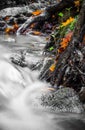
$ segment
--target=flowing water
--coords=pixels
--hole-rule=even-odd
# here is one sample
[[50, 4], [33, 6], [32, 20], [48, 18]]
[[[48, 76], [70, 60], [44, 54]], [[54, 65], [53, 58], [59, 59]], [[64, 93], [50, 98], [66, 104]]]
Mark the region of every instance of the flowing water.
[[[46, 42], [44, 37], [33, 36], [29, 34], [27, 36], [19, 35], [18, 36], [0, 35], [0, 130], [84, 130], [85, 128], [85, 113], [80, 114], [72, 113], [65, 113], [53, 111], [46, 109], [42, 106], [40, 104], [40, 98], [42, 94], [47, 92], [47, 87], [49, 87], [49, 84], [45, 82], [40, 81], [38, 78], [40, 71], [38, 70], [32, 71], [29, 67], [31, 65], [40, 62], [44, 64], [48, 59], [48, 57], [43, 56], [43, 48], [45, 44], [44, 43]], [[36, 4], [32, 3], [29, 7], [17, 8], [10, 8], [6, 10], [1, 10], [0, 15], [5, 16], [11, 14], [9, 15], [14, 15], [20, 12], [24, 12], [28, 10], [28, 12], [38, 9], [44, 8], [52, 4], [55, 4], [57, 0], [50, 0], [46, 1], [42, 0], [36, 0]], [[25, 68], [23, 68], [12, 63], [10, 59], [11, 56], [15, 55], [21, 51], [22, 50], [27, 50], [28, 54], [27, 52], [25, 59], [29, 66]], [[77, 108], [76, 111], [77, 113]]]
[[40, 95], [42, 95], [43, 90], [45, 90], [47, 86], [50, 86], [47, 83], [39, 81], [38, 77], [39, 73], [39, 71], [32, 71], [27, 67], [28, 68], [23, 68], [13, 64], [10, 60], [10, 56], [15, 53], [16, 53], [21, 50], [26, 49], [30, 50], [32, 51], [28, 51], [27, 60], [30, 64], [35, 63], [44, 58], [46, 58], [42, 56], [43, 47], [44, 47], [45, 40], [43, 37], [31, 36], [32, 35], [26, 36], [6, 36], [2, 35], [1, 37], [0, 35], [0, 130], [81, 130], [79, 129], [84, 130], [85, 128], [85, 116], [83, 112], [83, 114], [59, 113], [53, 112], [44, 108], [40, 106], [39, 101], [37, 98], [37, 96], [39, 100]]

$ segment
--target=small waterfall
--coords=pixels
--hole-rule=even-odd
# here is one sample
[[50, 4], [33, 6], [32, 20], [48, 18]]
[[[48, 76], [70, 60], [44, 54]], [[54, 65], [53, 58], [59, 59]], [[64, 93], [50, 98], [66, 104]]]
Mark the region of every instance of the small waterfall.
[[[85, 117], [83, 112], [83, 114], [57, 113], [55, 110], [54, 112], [47, 109], [41, 105], [40, 100], [41, 102], [41, 97], [43, 94], [48, 92], [47, 87], [49, 87], [49, 84], [45, 82], [38, 79], [39, 74], [39, 70], [32, 71], [28, 65], [25, 69], [12, 63], [10, 59], [10, 58], [14, 53], [14, 55], [18, 53], [22, 50], [23, 50], [27, 51], [26, 60], [29, 65], [38, 63], [38, 61], [42, 61], [44, 59], [42, 66], [43, 69], [43, 67], [47, 61], [48, 56], [46, 60], [45, 57], [41, 55], [43, 50], [45, 39], [42, 37], [40, 37], [28, 35], [29, 36], [15, 36], [17, 37], [11, 36], [14, 38], [8, 37], [9, 38], [4, 37], [4, 39], [1, 35], [0, 40], [0, 130], [68, 130], [66, 129], [73, 130], [84, 130], [85, 126]], [[59, 98], [58, 94], [57, 92], [57, 97]], [[49, 99], [50, 100], [48, 95], [47, 99]], [[71, 99], [72, 101], [75, 97]], [[60, 104], [60, 101], [57, 102]], [[68, 105], [68, 102], [65, 103]], [[62, 97], [62, 93], [61, 91], [61, 95]], [[54, 99], [56, 99], [55, 96]], [[77, 104], [72, 104], [75, 105]]]
[[[34, 71], [33, 73], [30, 69], [26, 68], [24, 69], [20, 67], [16, 67], [14, 66], [4, 58], [3, 57], [0, 61], [0, 129], [7, 130], [29, 130], [27, 129], [34, 130], [48, 130], [46, 129], [53, 130], [51, 129], [55, 130], [55, 127], [51, 121], [51, 115], [46, 114], [43, 110], [39, 104], [39, 100], [36, 98], [39, 98], [42, 93], [42, 89], [46, 88], [48, 86], [46, 83], [42, 83], [42, 82], [38, 80], [38, 72]], [[36, 107], [34, 106], [37, 105]]]
[[[29, 130], [27, 129], [34, 130], [38, 130], [42, 129], [46, 130], [47, 129], [51, 130], [53, 127], [53, 130], [55, 129], [55, 127], [51, 121], [51, 118], [53, 117], [49, 117], [48, 114], [47, 114], [43, 111], [41, 110], [43, 109], [39, 109], [39, 105], [37, 109], [37, 106], [36, 109], [34, 108], [35, 104], [39, 104], [38, 101], [39, 100], [35, 100], [37, 95], [38, 97], [40, 94], [40, 92], [41, 88], [45, 87], [45, 84], [38, 81], [34, 81], [34, 82], [27, 86], [27, 88], [24, 88], [22, 92], [19, 92], [19, 93], [16, 97], [11, 99], [5, 96], [5, 94], [0, 94], [1, 103], [0, 104], [0, 123], [1, 129], [8, 130]], [[6, 87], [8, 87], [7, 85]], [[12, 89], [11, 91], [13, 91]], [[3, 107], [3, 111], [2, 109]], [[41, 113], [43, 112], [43, 114]]]
[[[15, 53], [16, 47], [18, 50], [18, 47], [15, 42], [11, 43], [9, 41], [8, 46], [6, 42], [1, 43], [0, 46], [1, 51], [0, 52], [0, 129], [7, 130], [41, 130], [48, 130], [46, 129], [53, 130], [51, 129], [55, 130], [55, 126], [53, 125], [52, 120], [53, 116], [52, 116], [45, 112], [41, 106], [40, 105], [39, 99], [42, 94], [42, 89], [46, 88], [48, 85], [49, 84], [39, 81], [38, 77], [39, 73], [38, 71], [33, 71], [28, 68], [23, 68], [19, 66], [14, 65], [10, 60], [10, 57], [14, 51]], [[35, 53], [33, 54], [31, 54], [32, 52], [28, 54], [28, 61], [31, 62], [35, 59], [36, 60], [37, 60], [36, 57]], [[38, 56], [39, 54], [39, 52], [38, 54], [36, 53]], [[3, 38], [2, 42], [4, 40]], [[3, 46], [6, 45], [6, 47]], [[12, 47], [11, 45], [12, 43]], [[15, 47], [14, 45], [15, 43]], [[40, 47], [41, 48], [41, 44]], [[31, 55], [31, 59], [30, 58]], [[37, 44], [36, 45], [37, 47]], [[19, 48], [20, 50], [20, 47]], [[40, 58], [41, 60], [41, 57]]]

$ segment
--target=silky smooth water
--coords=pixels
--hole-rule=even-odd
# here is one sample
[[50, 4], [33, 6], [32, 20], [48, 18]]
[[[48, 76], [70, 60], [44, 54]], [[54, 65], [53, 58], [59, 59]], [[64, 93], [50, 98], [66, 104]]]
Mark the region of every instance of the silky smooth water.
[[79, 129], [84, 130], [85, 128], [85, 115], [84, 113], [80, 114], [72, 113], [59, 113], [53, 112], [44, 108], [40, 105], [40, 103], [39, 99], [42, 94], [42, 93], [47, 91], [46, 87], [50, 85], [45, 82], [39, 81], [38, 77], [39, 73], [39, 71], [33, 71], [28, 68], [24, 68], [14, 65], [10, 60], [10, 56], [18, 51], [22, 49], [27, 49], [31, 50], [26, 57], [28, 62], [33, 63], [45, 58], [42, 54], [45, 41], [45, 38], [28, 35], [29, 36], [0, 36], [0, 130], [81, 130]]

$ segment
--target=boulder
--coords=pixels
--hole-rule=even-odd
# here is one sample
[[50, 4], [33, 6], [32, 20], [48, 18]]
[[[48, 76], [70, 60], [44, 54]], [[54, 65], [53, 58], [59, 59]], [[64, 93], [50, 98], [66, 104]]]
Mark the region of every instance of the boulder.
[[60, 88], [60, 89], [52, 93], [48, 93], [44, 95], [42, 95], [41, 100], [41, 105], [42, 105], [46, 108], [53, 110], [51, 111], [62, 112], [69, 112], [80, 113], [84, 111], [84, 109], [82, 104], [79, 99], [79, 97], [75, 91], [71, 88]]

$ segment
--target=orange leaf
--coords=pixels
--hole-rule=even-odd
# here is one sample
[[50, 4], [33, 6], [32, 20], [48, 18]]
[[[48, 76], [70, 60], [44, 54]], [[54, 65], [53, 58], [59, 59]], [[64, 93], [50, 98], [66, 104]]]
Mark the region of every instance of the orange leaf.
[[58, 53], [60, 53], [64, 51], [64, 48], [60, 47], [58, 50]]
[[60, 42], [61, 47], [58, 49], [58, 53], [61, 53], [64, 49], [65, 51], [65, 49], [68, 45], [68, 44], [70, 41], [73, 34], [73, 32], [68, 32], [70, 33], [66, 34], [67, 35], [63, 38], [61, 44]]
[[8, 33], [12, 31], [14, 29], [10, 28], [6, 28], [5, 32]]
[[7, 15], [4, 20], [7, 21], [9, 20], [9, 17]]
[[65, 49], [67, 47], [68, 43], [68, 42], [67, 38], [63, 38], [63, 40], [60, 44], [63, 49]]
[[67, 33], [65, 37], [69, 40], [69, 38], [71, 38], [73, 34], [72, 30], [70, 33], [69, 31], [68, 35]]
[[81, 1], [78, 0], [74, 1], [76, 7], [80, 6], [80, 2]]
[[42, 10], [37, 10], [31, 13], [35, 16], [39, 15], [44, 11]]
[[36, 35], [40, 35], [42, 33], [38, 31], [33, 31], [32, 34]]
[[12, 28], [17, 30], [19, 27], [17, 23], [16, 23], [12, 26], [14, 27]]
[[35, 25], [35, 23], [34, 23], [30, 25], [30, 28], [33, 28]]
[[55, 64], [52, 64], [50, 68], [48, 69], [53, 72], [55, 68]]

